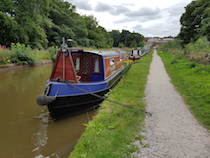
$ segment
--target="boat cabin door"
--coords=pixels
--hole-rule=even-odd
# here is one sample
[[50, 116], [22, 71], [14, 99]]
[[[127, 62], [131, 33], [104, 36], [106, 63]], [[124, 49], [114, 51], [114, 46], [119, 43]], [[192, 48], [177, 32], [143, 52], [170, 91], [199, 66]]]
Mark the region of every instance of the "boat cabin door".
[[73, 55], [74, 67], [75, 65], [76, 74], [81, 77], [80, 81], [83, 82], [89, 82], [90, 80], [90, 64], [91, 56], [87, 54], [73, 54], [72, 57]]

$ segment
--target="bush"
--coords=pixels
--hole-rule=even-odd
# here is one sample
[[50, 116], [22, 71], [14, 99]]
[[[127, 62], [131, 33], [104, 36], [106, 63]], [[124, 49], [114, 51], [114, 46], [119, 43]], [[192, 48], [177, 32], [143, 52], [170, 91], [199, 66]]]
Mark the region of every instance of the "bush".
[[30, 46], [27, 46], [23, 44], [17, 43], [12, 43], [11, 45], [11, 49], [12, 50], [4, 48], [2, 50], [0, 46], [0, 65], [13, 63], [16, 64], [25, 64], [34, 65], [37, 61], [42, 60], [46, 60], [55, 59], [58, 49], [57, 47], [51, 47], [47, 50], [43, 50], [35, 49], [32, 50]]
[[4, 50], [0, 50], [0, 63], [1, 65], [5, 64], [10, 63], [10, 58], [9, 60], [10, 56], [9, 51], [8, 49]]
[[201, 37], [203, 38], [199, 38], [195, 43], [190, 43], [185, 46], [186, 53], [187, 52], [196, 52], [205, 53], [209, 53], [210, 45], [210, 41], [207, 41], [209, 40], [205, 37]]
[[48, 48], [48, 50], [51, 54], [51, 58], [54, 62], [55, 61], [58, 50], [58, 47], [56, 46], [52, 46]]
[[165, 44], [158, 49], [162, 51], [169, 52], [167, 51], [172, 52], [170, 51], [177, 53], [183, 50], [183, 46], [182, 48], [181, 43], [183, 41], [176, 39], [174, 41], [170, 41]]
[[16, 44], [12, 43], [11, 46], [11, 55], [10, 59], [12, 63], [23, 64], [27, 64], [34, 65], [37, 60], [35, 56], [33, 55], [32, 50], [30, 47], [31, 46], [26, 46], [23, 44], [18, 43]]

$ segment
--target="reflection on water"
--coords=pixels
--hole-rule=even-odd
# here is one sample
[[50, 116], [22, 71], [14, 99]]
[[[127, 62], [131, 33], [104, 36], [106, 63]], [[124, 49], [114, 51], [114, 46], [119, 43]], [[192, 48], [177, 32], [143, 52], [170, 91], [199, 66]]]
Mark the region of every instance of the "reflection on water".
[[32, 141], [35, 147], [35, 148], [31, 151], [36, 153], [37, 156], [38, 154], [40, 158], [40, 154], [42, 157], [43, 155], [42, 156], [40, 152], [41, 151], [42, 151], [47, 144], [48, 139], [47, 132], [48, 125], [49, 121], [49, 112], [44, 110], [43, 110], [41, 114], [39, 116], [35, 116], [35, 118], [39, 118], [40, 120], [39, 127], [37, 133], [34, 133], [32, 139]]
[[46, 65], [41, 67], [27, 67], [19, 69], [2, 71], [0, 73], [0, 103], [1, 107], [0, 114], [0, 126], [1, 124], [0, 133], [0, 157], [5, 158], [67, 158], [74, 147], [77, 141], [84, 129], [83, 123], [87, 123], [91, 119], [94, 112], [90, 112], [55, 122], [51, 121], [47, 107], [42, 107], [36, 104], [36, 96], [42, 93], [47, 79], [49, 78], [52, 67], [52, 65]]

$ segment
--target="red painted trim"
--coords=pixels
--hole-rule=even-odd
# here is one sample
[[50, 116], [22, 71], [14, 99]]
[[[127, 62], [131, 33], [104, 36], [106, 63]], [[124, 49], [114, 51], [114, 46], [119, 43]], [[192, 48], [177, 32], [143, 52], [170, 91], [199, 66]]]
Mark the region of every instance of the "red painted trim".
[[65, 54], [61, 51], [59, 51], [57, 55], [56, 60], [55, 59], [53, 70], [51, 75], [50, 80], [57, 80], [59, 78], [61, 80], [67, 80], [71, 82], [76, 82], [74, 83], [78, 82], [77, 80], [77, 76], [75, 71], [74, 64], [72, 59], [71, 54], [69, 51], [68, 54]]

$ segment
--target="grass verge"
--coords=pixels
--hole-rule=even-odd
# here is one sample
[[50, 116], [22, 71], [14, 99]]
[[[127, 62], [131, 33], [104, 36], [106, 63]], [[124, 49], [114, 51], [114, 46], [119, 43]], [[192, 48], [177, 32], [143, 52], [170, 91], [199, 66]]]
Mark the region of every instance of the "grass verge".
[[39, 61], [44, 60], [54, 60], [57, 53], [58, 48], [56, 47], [51, 47], [46, 50], [31, 49], [30, 46], [27, 46], [23, 44], [17, 43], [16, 44], [12, 43], [11, 45], [11, 49], [4, 48], [0, 48], [0, 65], [7, 65], [11, 64], [24, 65], [33, 65]]
[[167, 53], [159, 53], [164, 63], [166, 69], [170, 77], [172, 82], [182, 96], [184, 100], [189, 106], [189, 108], [193, 114], [202, 125], [208, 129], [210, 129], [210, 81], [209, 83], [210, 75], [210, 65], [206, 66], [199, 64], [196, 63], [188, 60], [179, 55]]
[[122, 79], [119, 83], [110, 93], [108, 97], [110, 99], [133, 107], [138, 108], [138, 110], [117, 105], [107, 101], [104, 101], [101, 105], [99, 112], [94, 118], [94, 119], [87, 124], [83, 125], [87, 126], [86, 130], [81, 137], [74, 150], [69, 157], [72, 158], [125, 158], [131, 157], [132, 153], [137, 150], [137, 147], [131, 144], [137, 139], [140, 139], [141, 137], [139, 133], [142, 124], [144, 120], [144, 116], [145, 104], [143, 100], [144, 96], [145, 85], [147, 80], [147, 76], [149, 73], [149, 69], [152, 58], [152, 53], [148, 53], [146, 56], [141, 59], [141, 61], [135, 63], [128, 72], [124, 75]]

